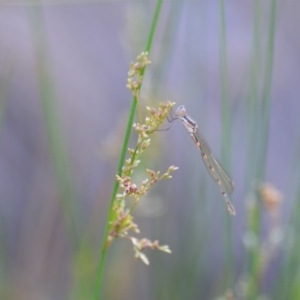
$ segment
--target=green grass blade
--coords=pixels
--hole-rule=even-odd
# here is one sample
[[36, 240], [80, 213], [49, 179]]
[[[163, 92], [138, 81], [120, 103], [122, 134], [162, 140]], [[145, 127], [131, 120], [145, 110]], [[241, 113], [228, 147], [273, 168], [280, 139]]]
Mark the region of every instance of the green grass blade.
[[259, 162], [258, 179], [264, 180], [265, 174], [266, 164], [266, 160], [268, 148], [268, 143], [269, 123], [270, 117], [271, 95], [272, 75], [273, 71], [274, 49], [275, 31], [277, 8], [277, 0], [272, 0], [270, 6], [270, 15], [269, 28], [267, 48], [267, 53], [265, 70], [264, 79], [264, 85], [262, 103], [262, 145], [261, 156]]
[[[219, 17], [220, 53], [220, 62], [221, 84], [221, 91], [222, 101], [221, 105], [222, 109], [222, 162], [227, 170], [230, 171], [231, 160], [230, 155], [231, 157], [231, 107], [230, 103], [229, 80], [229, 76], [227, 56], [227, 45], [226, 30], [225, 7], [224, 0], [219, 0]], [[234, 261], [232, 229], [232, 223], [230, 219], [227, 215], [227, 211], [224, 210], [224, 219], [226, 231], [226, 234], [224, 235], [225, 253], [224, 271], [226, 274], [225, 285], [225, 289], [232, 288], [234, 281], [234, 269], [235, 271]]]
[[[113, 202], [118, 191], [119, 183], [115, 181], [113, 188], [109, 206], [108, 213], [108, 219], [106, 223], [104, 231], [99, 264], [97, 269], [96, 280], [94, 291], [94, 300], [100, 299], [101, 295], [101, 288], [103, 276], [106, 255], [107, 253], [107, 246], [106, 244], [108, 235], [109, 225], [109, 221], [112, 211]], [[131, 134], [132, 127], [135, 113], [137, 106], [137, 98], [133, 97], [130, 113], [127, 125], [124, 139], [120, 157], [118, 167], [118, 175], [121, 175], [123, 165], [124, 165], [125, 158], [128, 146], [129, 138]], [[158, 0], [156, 6], [146, 46], [145, 51], [150, 52], [153, 42], [154, 35], [157, 25], [163, 1], [162, 0]], [[142, 76], [145, 71], [145, 67], [141, 72]]]
[[[277, 0], [272, 0], [270, 4], [270, 14], [268, 34], [268, 39], [266, 53], [266, 61], [264, 77], [264, 81], [261, 110], [261, 134], [259, 139], [261, 147], [259, 153], [256, 178], [259, 182], [264, 182], [265, 178], [267, 152], [268, 148], [268, 138], [269, 128], [271, 96], [271, 89], [273, 68], [274, 48], [275, 29], [276, 21]], [[249, 273], [251, 277], [249, 289], [249, 295], [250, 299], [258, 298], [260, 291], [260, 250], [257, 246], [249, 255]], [[260, 205], [256, 205], [250, 224], [250, 230], [253, 231], [260, 239], [261, 217]]]
[[79, 232], [78, 221], [78, 205], [69, 157], [67, 147], [63, 133], [63, 128], [62, 124], [55, 92], [55, 88], [49, 62], [48, 46], [46, 38], [46, 30], [44, 22], [43, 13], [40, 7], [32, 7], [27, 9], [29, 10], [30, 22], [32, 26], [32, 32], [34, 51], [35, 51], [38, 85], [42, 106], [42, 112], [43, 112], [49, 151], [59, 195], [59, 199], [67, 228], [70, 234], [71, 240], [75, 246], [78, 242]]

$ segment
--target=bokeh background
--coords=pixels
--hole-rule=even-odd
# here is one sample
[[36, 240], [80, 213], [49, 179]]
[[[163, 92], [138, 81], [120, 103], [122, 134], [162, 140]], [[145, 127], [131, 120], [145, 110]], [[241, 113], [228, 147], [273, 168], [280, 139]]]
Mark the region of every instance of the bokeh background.
[[[149, 267], [134, 258], [133, 246], [125, 239], [116, 240], [108, 250], [102, 287], [102, 299], [300, 299], [300, 246], [298, 209], [300, 202], [299, 180], [300, 42], [299, 29], [300, 3], [296, 1], [204, 1], [178, 1], [163, 1], [150, 55], [151, 65], [147, 68], [140, 100], [141, 112], [148, 105], [154, 106], [168, 100], [184, 105], [235, 182], [235, 191], [231, 198], [238, 214], [233, 218], [229, 216], [219, 191], [204, 167], [200, 154], [183, 126], [178, 121], [168, 130], [155, 133], [136, 177], [143, 178], [145, 168], [165, 171], [172, 164], [179, 167], [172, 179], [159, 182], [139, 204], [134, 212], [135, 220], [141, 230], [140, 238], [146, 237], [170, 246], [172, 255], [150, 250], [146, 252], [150, 262]], [[129, 65], [145, 48], [156, 4], [152, 1], [0, 0], [0, 255], [0, 299], [93, 299], [96, 275], [107, 212], [132, 99], [126, 84]], [[133, 132], [130, 144], [134, 145], [137, 136]]]

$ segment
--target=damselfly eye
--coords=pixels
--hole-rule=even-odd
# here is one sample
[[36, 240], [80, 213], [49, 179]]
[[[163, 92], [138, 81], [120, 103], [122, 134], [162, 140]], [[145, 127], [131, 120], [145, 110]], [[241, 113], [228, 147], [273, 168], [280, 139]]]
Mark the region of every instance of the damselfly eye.
[[186, 110], [184, 106], [185, 105], [181, 105], [176, 109], [175, 113], [178, 117], [182, 117], [186, 116]]

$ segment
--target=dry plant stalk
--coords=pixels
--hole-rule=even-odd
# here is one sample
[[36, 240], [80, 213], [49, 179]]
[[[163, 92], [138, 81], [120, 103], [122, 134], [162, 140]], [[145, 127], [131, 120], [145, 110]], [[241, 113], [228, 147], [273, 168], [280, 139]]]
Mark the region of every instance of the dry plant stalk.
[[[146, 107], [148, 113], [143, 123], [136, 123], [133, 125], [138, 137], [136, 145], [134, 149], [128, 149], [129, 157], [125, 162], [120, 176], [116, 174], [116, 179], [119, 183], [119, 191], [114, 200], [112, 212], [110, 217], [109, 228], [109, 233], [107, 243], [108, 247], [115, 238], [128, 238], [132, 243], [136, 258], [141, 259], [144, 263], [148, 265], [149, 261], [143, 251], [147, 248], [164, 251], [171, 254], [169, 247], [165, 245], [160, 245], [158, 241], [151, 241], [145, 238], [139, 239], [131, 235], [134, 233], [140, 233], [138, 226], [133, 220], [132, 212], [136, 205], [141, 199], [157, 182], [163, 179], [167, 179], [172, 178], [171, 173], [178, 168], [174, 166], [170, 166], [167, 171], [161, 174], [161, 172], [148, 169], [145, 170], [146, 177], [139, 185], [133, 181], [133, 173], [140, 163], [142, 154], [149, 146], [151, 141], [150, 137], [161, 125], [166, 119], [175, 103], [169, 102], [165, 103], [160, 103], [158, 109]], [[137, 62], [131, 64], [128, 76], [127, 86], [132, 92], [135, 97], [138, 97], [143, 75], [142, 71], [145, 66], [150, 63], [147, 53], [143, 52], [137, 59]]]

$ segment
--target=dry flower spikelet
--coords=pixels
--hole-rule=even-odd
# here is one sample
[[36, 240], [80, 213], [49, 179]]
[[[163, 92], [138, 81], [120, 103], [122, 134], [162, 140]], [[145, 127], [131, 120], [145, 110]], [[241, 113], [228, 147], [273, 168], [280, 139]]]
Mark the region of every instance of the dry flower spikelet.
[[[174, 104], [171, 102], [160, 103], [158, 108], [147, 108], [148, 114], [143, 124], [135, 123], [133, 126], [138, 136], [136, 146], [133, 148], [128, 149], [129, 158], [125, 160], [121, 175], [116, 175], [116, 179], [119, 184], [119, 191], [114, 200], [112, 212], [110, 218], [109, 227], [109, 234], [107, 244], [108, 246], [116, 238], [127, 238], [131, 240], [136, 258], [140, 259], [146, 264], [150, 263], [144, 252], [146, 248], [162, 251], [168, 253], [172, 253], [167, 245], [160, 245], [158, 241], [151, 241], [145, 238], [138, 239], [130, 234], [140, 232], [137, 224], [133, 222], [132, 212], [136, 204], [140, 201], [142, 197], [148, 193], [151, 187], [161, 180], [172, 178], [171, 173], [178, 169], [174, 166], [170, 166], [166, 172], [162, 173], [158, 171], [147, 169], [145, 171], [146, 178], [142, 180], [140, 185], [133, 181], [133, 172], [139, 165], [142, 159], [143, 152], [149, 147], [151, 140], [149, 136], [157, 130], [168, 116]], [[130, 198], [130, 202], [126, 201]]]

